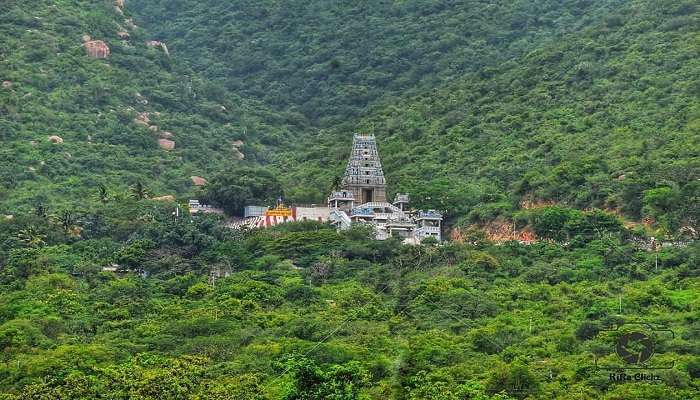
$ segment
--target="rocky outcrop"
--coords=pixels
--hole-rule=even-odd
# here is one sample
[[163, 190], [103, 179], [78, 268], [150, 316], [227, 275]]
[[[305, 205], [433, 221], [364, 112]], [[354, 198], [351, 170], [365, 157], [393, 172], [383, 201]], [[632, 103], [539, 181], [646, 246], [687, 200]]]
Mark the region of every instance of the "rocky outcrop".
[[104, 41], [100, 40], [93, 40], [87, 35], [83, 35], [83, 45], [86, 50], [86, 52], [90, 57], [98, 59], [105, 59], [109, 57], [110, 53], [110, 49]]
[[117, 36], [121, 39], [128, 39], [130, 38], [130, 34], [124, 30], [120, 30], [117, 32]]
[[242, 147], [244, 143], [242, 140], [236, 140], [231, 143], [234, 157], [238, 160], [243, 160], [246, 156], [240, 151], [240, 147]]
[[202, 186], [207, 184], [208, 182], [205, 178], [198, 176], [192, 176], [190, 177], [193, 184], [193, 185], [198, 186]]
[[2, 82], [2, 87], [5, 89], [11, 89], [13, 85], [14, 84], [10, 81], [6, 81], [8, 80]]
[[51, 135], [53, 136], [49, 136], [48, 139], [51, 143], [57, 144], [61, 144], [65, 141], [61, 137], [56, 135]]
[[172, 195], [166, 195], [164, 196], [154, 197], [149, 200], [162, 201], [175, 201], [175, 197]]
[[174, 136], [173, 132], [163, 131], [159, 133], [159, 137], [163, 139], [172, 139]]
[[150, 124], [150, 114], [147, 112], [140, 112], [139, 114], [138, 112], [136, 119], [145, 122], [146, 124]]
[[175, 142], [171, 140], [165, 139], [159, 139], [158, 142], [160, 148], [167, 151], [173, 150], [175, 147]]
[[168, 58], [170, 55], [167, 47], [166, 44], [160, 41], [150, 40], [152, 41], [146, 41], [146, 45], [150, 47], [159, 48], [161, 48]]
[[530, 196], [525, 196], [520, 202], [520, 207], [523, 209], [535, 209], [553, 206], [557, 204], [554, 201], [550, 200], [534, 199]]
[[125, 3], [125, 1], [123, 0], [115, 0], [115, 6], [121, 9], [124, 9]]
[[141, 125], [147, 128], [150, 128], [150, 122], [149, 113], [147, 112], [139, 112], [134, 120], [135, 124]]
[[157, 133], [159, 131], [159, 127], [156, 125], [152, 125], [148, 127], [151, 132]]

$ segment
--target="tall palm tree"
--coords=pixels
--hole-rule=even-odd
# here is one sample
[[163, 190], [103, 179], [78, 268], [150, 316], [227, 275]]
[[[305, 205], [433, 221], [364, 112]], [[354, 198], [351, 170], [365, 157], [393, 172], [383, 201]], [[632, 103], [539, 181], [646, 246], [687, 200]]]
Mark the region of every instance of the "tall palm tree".
[[132, 185], [130, 188], [131, 193], [132, 197], [138, 200], [142, 200], [148, 198], [149, 196], [148, 190], [145, 187], [141, 182], [142, 181], [137, 181], [136, 184]]
[[37, 215], [39, 217], [46, 218], [48, 215], [49, 208], [46, 206], [42, 204], [38, 204], [35, 209], [35, 215]]
[[74, 214], [70, 211], [66, 211], [68, 210], [62, 212], [55, 217], [59, 224], [66, 233], [70, 232], [74, 226], [76, 222], [76, 218]]
[[97, 197], [99, 201], [103, 204], [106, 204], [109, 200], [109, 194], [107, 189], [103, 184], [99, 184], [98, 187]]
[[28, 247], [37, 248], [43, 246], [45, 243], [44, 238], [45, 240], [46, 236], [42, 234], [33, 226], [30, 226], [25, 229], [19, 231], [17, 235], [18, 239], [22, 242]]

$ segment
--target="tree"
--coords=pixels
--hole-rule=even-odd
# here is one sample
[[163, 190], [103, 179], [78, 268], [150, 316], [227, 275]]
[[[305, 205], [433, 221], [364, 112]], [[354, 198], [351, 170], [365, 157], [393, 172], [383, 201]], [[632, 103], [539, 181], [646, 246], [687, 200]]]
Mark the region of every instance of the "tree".
[[330, 189], [331, 192], [334, 191], [338, 190], [341, 187], [342, 183], [342, 177], [339, 175], [337, 175], [333, 178]]
[[32, 248], [36, 248], [41, 247], [45, 245], [45, 241], [46, 235], [42, 234], [33, 226], [28, 226], [28, 227], [19, 231], [17, 235], [18, 239], [28, 247]]
[[130, 187], [130, 191], [133, 198], [137, 200], [141, 200], [145, 199], [149, 197], [149, 193], [147, 189], [142, 183], [141, 181], [137, 181], [135, 184]]
[[282, 188], [275, 174], [264, 168], [256, 167], [245, 167], [226, 171], [214, 177], [206, 186], [204, 194], [204, 200], [222, 207], [230, 215], [242, 215], [243, 208], [248, 205], [264, 205], [273, 204], [282, 194]]
[[292, 375], [292, 385], [283, 400], [324, 400], [328, 399], [343, 400], [358, 400], [360, 389], [369, 384], [369, 373], [356, 362], [352, 362], [342, 365], [334, 365], [329, 368], [323, 369], [317, 366], [314, 361], [303, 357], [287, 361]]
[[107, 189], [103, 184], [99, 184], [97, 190], [97, 195], [96, 193], [97, 198], [102, 204], [106, 204], [109, 200], [109, 194]]
[[491, 376], [487, 384], [487, 391], [493, 394], [504, 392], [511, 396], [522, 399], [539, 392], [539, 383], [535, 375], [531, 373], [528, 367], [518, 360], [508, 365], [503, 365], [495, 370]]

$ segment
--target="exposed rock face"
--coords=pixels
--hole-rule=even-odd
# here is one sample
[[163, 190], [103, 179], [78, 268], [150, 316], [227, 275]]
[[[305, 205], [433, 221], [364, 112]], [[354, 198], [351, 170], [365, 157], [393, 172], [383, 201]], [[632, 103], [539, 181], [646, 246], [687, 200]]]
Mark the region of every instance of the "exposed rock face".
[[206, 179], [199, 176], [192, 176], [190, 177], [193, 184], [193, 185], [198, 186], [202, 186], [208, 183], [208, 182]]
[[138, 113], [136, 118], [146, 123], [150, 123], [149, 113], [147, 112], [141, 112], [139, 113]]
[[6, 89], [8, 89], [12, 88], [13, 84], [11, 81], [3, 81], [2, 83], [2, 87]]
[[128, 39], [130, 37], [129, 33], [123, 30], [117, 32], [117, 36], [121, 39]]
[[171, 140], [165, 139], [159, 139], [158, 142], [160, 148], [169, 151], [174, 149], [175, 147], [175, 142]]
[[64, 141], [61, 137], [56, 135], [51, 135], [53, 136], [49, 136], [48, 139], [49, 141], [55, 144], [62, 144]]
[[238, 160], [243, 160], [245, 157], [243, 153], [239, 150], [241, 146], [245, 143], [241, 140], [236, 140], [231, 143], [234, 157]]
[[98, 40], [89, 40], [84, 43], [84, 46], [88, 55], [93, 58], [104, 59], [108, 58], [110, 53], [110, 49], [104, 41]]
[[156, 125], [149, 126], [149, 128], [150, 131], [155, 133], [159, 131], [159, 127]]
[[150, 47], [157, 47], [161, 48], [166, 55], [166, 56], [170, 56], [166, 44], [160, 41], [150, 40], [152, 41], [146, 41], [146, 45]]
[[525, 196], [520, 203], [520, 207], [524, 209], [536, 209], [556, 205], [555, 201], [549, 200], [533, 199], [529, 196]]
[[160, 131], [159, 137], [163, 139], [172, 139], [174, 136], [175, 135], [171, 132], [165, 131], [161, 132]]
[[166, 195], [164, 196], [154, 197], [150, 199], [152, 200], [161, 201], [175, 201], [175, 197], [172, 195]]
[[124, 0], [115, 0], [115, 6], [121, 9], [123, 9], [125, 4]]
[[150, 127], [150, 122], [149, 113], [147, 112], [139, 112], [134, 120], [135, 123], [146, 127]]

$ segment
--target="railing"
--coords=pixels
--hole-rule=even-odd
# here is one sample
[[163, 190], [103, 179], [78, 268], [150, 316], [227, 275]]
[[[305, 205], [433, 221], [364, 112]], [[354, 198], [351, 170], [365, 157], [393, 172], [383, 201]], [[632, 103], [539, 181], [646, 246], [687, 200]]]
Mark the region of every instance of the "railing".
[[443, 215], [435, 210], [431, 210], [425, 211], [420, 210], [419, 212], [418, 210], [417, 217], [420, 218], [437, 218], [442, 219]]

